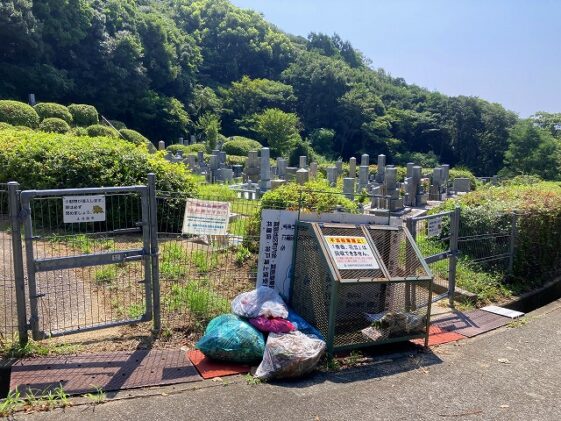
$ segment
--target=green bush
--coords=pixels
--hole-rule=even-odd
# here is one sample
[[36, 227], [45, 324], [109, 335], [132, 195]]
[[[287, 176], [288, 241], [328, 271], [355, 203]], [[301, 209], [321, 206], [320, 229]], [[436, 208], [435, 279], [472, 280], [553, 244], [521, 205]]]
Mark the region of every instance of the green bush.
[[0, 100], [0, 122], [8, 123], [14, 126], [23, 126], [32, 128], [36, 128], [39, 124], [39, 116], [33, 108], [27, 104], [21, 102], [9, 100]]
[[119, 132], [118, 132], [110, 127], [99, 124], [95, 124], [88, 127], [87, 128], [87, 132], [88, 136], [93, 137], [104, 136], [102, 137], [119, 138]]
[[127, 128], [126, 124], [124, 122], [116, 120], [109, 120], [109, 122], [116, 130], [120, 131]]
[[477, 180], [474, 174], [468, 169], [461, 167], [454, 167], [449, 170], [449, 180], [453, 181], [456, 178], [468, 178], [470, 181], [471, 189], [474, 190], [476, 189]]
[[67, 107], [60, 104], [54, 103], [39, 103], [34, 106], [34, 108], [41, 120], [48, 118], [58, 118], [63, 120], [70, 125], [73, 121], [72, 115]]
[[247, 156], [250, 151], [260, 150], [263, 146], [257, 141], [247, 138], [239, 136], [234, 136], [232, 140], [227, 141], [223, 146], [222, 150], [228, 154], [232, 155], [241, 156]]
[[0, 130], [8, 129], [12, 129], [15, 127], [10, 124], [4, 122], [0, 122]]
[[70, 133], [75, 136], [88, 136], [87, 129], [83, 127], [73, 127]]
[[58, 133], [67, 133], [71, 129], [68, 123], [64, 120], [59, 118], [54, 117], [50, 117], [42, 120], [39, 126], [39, 131]]
[[176, 153], [180, 151], [182, 151], [184, 156], [185, 156], [192, 153], [203, 152], [206, 154], [206, 145], [202, 143], [194, 143], [196, 144], [188, 145], [174, 144], [167, 147], [166, 150], [171, 152], [175, 154]]
[[95, 107], [91, 105], [83, 104], [72, 104], [67, 108], [72, 115], [74, 124], [80, 127], [87, 127], [98, 123], [99, 121], [98, 113]]
[[502, 232], [510, 232], [513, 211], [517, 213], [517, 233], [513, 272], [513, 278], [522, 284], [525, 289], [529, 289], [560, 274], [561, 274], [561, 217], [561, 185], [553, 182], [542, 182], [533, 184], [521, 185], [483, 186], [476, 190], [453, 200], [446, 201], [436, 212], [440, 209], [452, 209], [458, 204], [461, 208], [461, 235], [471, 235]]
[[299, 167], [299, 160], [300, 156], [307, 156], [307, 164], [309, 165], [311, 162], [316, 161], [316, 154], [311, 145], [307, 142], [303, 141], [298, 141], [290, 152], [289, 157], [289, 166]]
[[148, 139], [138, 132], [134, 130], [124, 128], [126, 129], [120, 129], [120, 133], [124, 139], [136, 145], [143, 145], [149, 143], [151, 143]]
[[15, 130], [3, 130], [0, 134], [0, 183], [16, 179], [24, 189], [39, 189], [133, 185], [146, 183], [146, 177], [149, 172], [155, 172], [158, 189], [176, 192], [183, 192], [187, 196], [194, 195], [196, 191], [195, 180], [183, 166], [171, 164], [164, 159], [162, 153], [151, 154], [124, 140], [99, 137], [94, 138], [39, 132], [23, 132]]

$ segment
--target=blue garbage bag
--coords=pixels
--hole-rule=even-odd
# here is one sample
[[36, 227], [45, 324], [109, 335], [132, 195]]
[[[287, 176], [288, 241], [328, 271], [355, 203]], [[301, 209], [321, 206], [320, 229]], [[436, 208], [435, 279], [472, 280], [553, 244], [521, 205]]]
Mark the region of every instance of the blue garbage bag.
[[322, 340], [325, 341], [323, 336], [318, 329], [309, 323], [299, 315], [292, 309], [288, 307], [288, 313], [287, 320], [291, 322], [295, 326], [297, 330], [307, 335], [313, 335]]
[[197, 342], [196, 347], [206, 356], [212, 359], [223, 361], [249, 364], [261, 361], [264, 353], [265, 346], [265, 342], [263, 334], [246, 321], [235, 315], [231, 314], [227, 314], [216, 317], [212, 320], [207, 327], [204, 336]]

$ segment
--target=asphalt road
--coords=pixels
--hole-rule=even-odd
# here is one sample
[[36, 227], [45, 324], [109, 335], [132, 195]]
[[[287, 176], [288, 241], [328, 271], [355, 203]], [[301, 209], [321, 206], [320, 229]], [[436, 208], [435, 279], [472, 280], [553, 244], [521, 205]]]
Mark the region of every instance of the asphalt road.
[[226, 385], [219, 381], [202, 383], [193, 390], [193, 384], [180, 391], [175, 388], [160, 388], [142, 392], [145, 396], [112, 401], [97, 406], [83, 405], [55, 411], [26, 415], [18, 414], [15, 419], [34, 420], [143, 420], [354, 420], [561, 420], [561, 300], [529, 315], [529, 321], [515, 328], [506, 328], [452, 345], [441, 346], [428, 353], [419, 354], [409, 351], [398, 354], [378, 355], [370, 365], [334, 373], [320, 373], [306, 380], [285, 383], [250, 385], [242, 378], [224, 378]]

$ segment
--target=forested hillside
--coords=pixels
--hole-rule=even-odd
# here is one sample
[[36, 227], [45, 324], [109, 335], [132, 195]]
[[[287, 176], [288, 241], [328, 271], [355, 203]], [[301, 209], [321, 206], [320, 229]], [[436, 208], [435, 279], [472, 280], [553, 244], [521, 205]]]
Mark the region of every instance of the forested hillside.
[[360, 152], [388, 154], [389, 162], [402, 163], [412, 160], [430, 166], [438, 161], [467, 166], [479, 175], [492, 175], [503, 167], [503, 160], [509, 145], [509, 131], [517, 122], [517, 116], [500, 105], [472, 97], [450, 97], [409, 84], [378, 69], [375, 56], [371, 61], [336, 35], [310, 34], [307, 39], [286, 34], [265, 21], [258, 13], [242, 10], [223, 0], [0, 0], [0, 98], [25, 100], [32, 91], [40, 101], [94, 104], [101, 113], [123, 121], [156, 141], [161, 139], [172, 141], [195, 131], [201, 138], [219, 132], [226, 136], [238, 135], [254, 138], [270, 146], [274, 154], [287, 154], [296, 146], [302, 149], [312, 146], [317, 153], [329, 158], [356, 156]]

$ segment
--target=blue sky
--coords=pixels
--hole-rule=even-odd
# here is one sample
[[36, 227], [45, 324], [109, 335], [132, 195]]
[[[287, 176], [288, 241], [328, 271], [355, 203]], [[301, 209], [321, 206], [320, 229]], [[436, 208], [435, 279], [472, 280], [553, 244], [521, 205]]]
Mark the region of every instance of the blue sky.
[[525, 118], [536, 111], [561, 112], [561, 1], [548, 0], [282, 0], [231, 0], [237, 6], [262, 12], [266, 19], [286, 32], [304, 36], [310, 32], [337, 33], [372, 60], [374, 67], [381, 67], [394, 76], [402, 77], [408, 82], [451, 95], [471, 95], [502, 104]]

